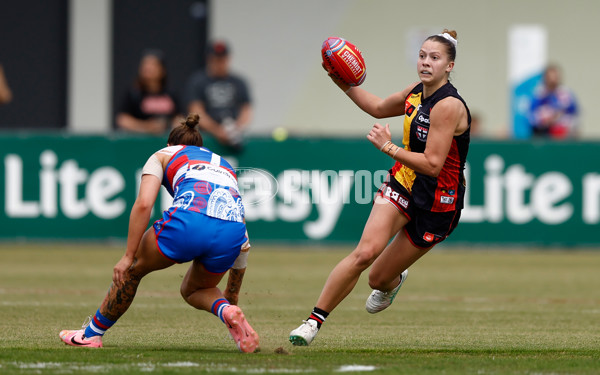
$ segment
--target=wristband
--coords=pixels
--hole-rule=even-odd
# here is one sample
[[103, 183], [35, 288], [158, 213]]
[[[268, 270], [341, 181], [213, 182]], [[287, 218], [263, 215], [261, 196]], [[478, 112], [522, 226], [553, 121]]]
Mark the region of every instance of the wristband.
[[392, 142], [391, 141], [387, 141], [381, 146], [380, 151], [383, 151], [384, 147], [388, 144]]
[[394, 146], [398, 147], [396, 145], [390, 142], [390, 144], [385, 152], [387, 155], [391, 156], [390, 153]]
[[351, 86], [346, 90], [344, 91], [346, 95], [347, 94], [348, 94], [353, 87]]
[[[388, 143], [387, 141], [382, 148], [381, 150], [389, 156], [393, 158], [395, 158], [396, 153], [397, 153], [400, 148], [400, 147], [389, 141], [389, 145], [385, 151], [383, 151], [383, 147], [384, 149]], [[392, 151], [392, 150], [394, 150], [393, 154]], [[394, 149], [395, 146], [395, 151]]]

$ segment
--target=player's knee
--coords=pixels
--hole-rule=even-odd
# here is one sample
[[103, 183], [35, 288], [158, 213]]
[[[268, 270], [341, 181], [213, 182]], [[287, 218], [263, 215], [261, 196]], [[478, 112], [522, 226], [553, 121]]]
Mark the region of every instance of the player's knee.
[[182, 283], [180, 287], [180, 293], [182, 297], [185, 301], [189, 303], [189, 299], [193, 292], [185, 283]]
[[127, 271], [128, 277], [135, 278], [141, 280], [145, 276], [153, 271], [148, 265], [146, 259], [142, 258], [136, 256], [132, 264]]
[[367, 269], [375, 260], [380, 252], [376, 246], [370, 245], [359, 245], [359, 247], [354, 251], [353, 255], [354, 259], [353, 260], [356, 267], [362, 270]]
[[354, 257], [354, 265], [358, 268], [362, 270], [366, 269], [372, 264], [374, 260], [370, 254], [365, 252], [358, 252]]

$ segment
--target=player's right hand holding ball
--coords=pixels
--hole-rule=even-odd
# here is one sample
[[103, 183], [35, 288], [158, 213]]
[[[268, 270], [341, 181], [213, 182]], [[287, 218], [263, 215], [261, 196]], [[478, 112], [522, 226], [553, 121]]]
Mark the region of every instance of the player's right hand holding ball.
[[340, 79], [334, 74], [333, 73], [330, 67], [324, 62], [322, 62], [322, 67], [323, 67], [325, 71], [327, 71], [328, 75], [332, 80], [341, 90], [345, 92], [351, 88], [352, 87], [348, 84], [347, 84]]

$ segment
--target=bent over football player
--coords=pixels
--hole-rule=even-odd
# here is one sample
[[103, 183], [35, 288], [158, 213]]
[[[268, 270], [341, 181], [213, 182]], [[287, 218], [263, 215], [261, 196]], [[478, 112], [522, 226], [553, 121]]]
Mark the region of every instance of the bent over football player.
[[[198, 309], [213, 313], [225, 324], [241, 352], [254, 352], [259, 344], [259, 337], [246, 320], [242, 311], [236, 304], [245, 269], [249, 246], [244, 218], [244, 209], [238, 187], [236, 173], [226, 160], [202, 146], [203, 140], [197, 129], [199, 118], [198, 114], [191, 114], [170, 132], [166, 147], [150, 156], [143, 168], [140, 190], [131, 212], [126, 250], [123, 256], [114, 267], [111, 286], [103, 302], [87, 326], [79, 330], [62, 330], [59, 337], [67, 344], [73, 346], [102, 347], [102, 336], [127, 310], [132, 303], [141, 279], [150, 272], [166, 268], [176, 263], [192, 262], [180, 288], [181, 294], [187, 303]], [[163, 213], [163, 217], [146, 230], [161, 184], [165, 186], [174, 199], [171, 207]], [[228, 269], [230, 273], [225, 296], [217, 286]]]

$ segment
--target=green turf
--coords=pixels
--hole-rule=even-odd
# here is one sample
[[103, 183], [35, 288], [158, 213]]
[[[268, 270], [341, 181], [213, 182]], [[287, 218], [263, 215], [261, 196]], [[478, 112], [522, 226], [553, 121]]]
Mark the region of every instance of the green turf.
[[[310, 347], [292, 347], [286, 336], [307, 317], [330, 270], [352, 248], [253, 247], [240, 303], [248, 319], [261, 337], [261, 352], [253, 354], [239, 354], [225, 328], [215, 316], [188, 307], [179, 295], [179, 286], [187, 267], [180, 265], [149, 275], [142, 283], [132, 307], [105, 336], [103, 350], [67, 347], [58, 338], [59, 330], [78, 328], [87, 316], [94, 313], [108, 288], [114, 263], [121, 257], [122, 249], [110, 246], [68, 245], [5, 245], [0, 245], [0, 374], [125, 373], [130, 374], [267, 373], [334, 373], [348, 371], [383, 374], [600, 374], [600, 251], [510, 251], [444, 248], [428, 254], [410, 269], [409, 277], [391, 308], [374, 316], [364, 312], [364, 301], [370, 291], [364, 274], [355, 290], [330, 316], [319, 335]], [[288, 354], [274, 353], [278, 347]]]

